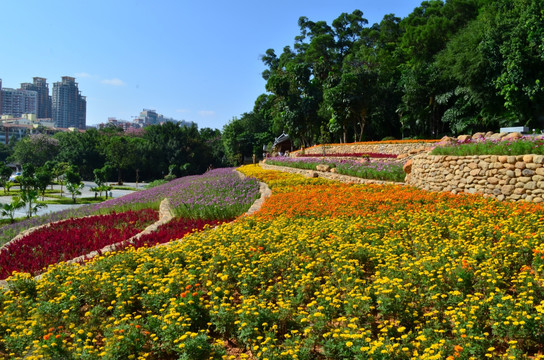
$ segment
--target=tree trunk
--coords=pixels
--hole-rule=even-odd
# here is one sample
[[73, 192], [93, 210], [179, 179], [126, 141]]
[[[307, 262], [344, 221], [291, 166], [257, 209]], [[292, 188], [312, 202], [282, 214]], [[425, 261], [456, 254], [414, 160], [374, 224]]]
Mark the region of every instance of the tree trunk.
[[365, 125], [366, 125], [366, 119], [363, 115], [361, 118], [360, 124], [360, 129], [359, 140], [357, 141], [362, 141], [363, 134]]
[[118, 167], [118, 185], [123, 185], [121, 174], [121, 169], [122, 168]]

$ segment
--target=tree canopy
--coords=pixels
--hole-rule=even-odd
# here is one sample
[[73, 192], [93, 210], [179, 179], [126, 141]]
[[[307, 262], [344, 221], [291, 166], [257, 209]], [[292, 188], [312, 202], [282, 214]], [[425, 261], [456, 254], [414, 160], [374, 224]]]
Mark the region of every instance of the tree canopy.
[[284, 47], [279, 56], [275, 49], [268, 49], [261, 59], [267, 68], [262, 74], [266, 84], [267, 113], [271, 121], [270, 129], [276, 136], [284, 130], [302, 146], [320, 142], [320, 129], [325, 129], [338, 141], [378, 140], [386, 136], [434, 138], [474, 131], [498, 131], [501, 126], [521, 125], [544, 129], [544, 94], [542, 82], [544, 78], [544, 3], [538, 0], [425, 0], [403, 19], [388, 13], [381, 22], [369, 25], [361, 10], [340, 14], [330, 25], [323, 21], [313, 21], [305, 17], [299, 19], [300, 34], [295, 36], [293, 45]]

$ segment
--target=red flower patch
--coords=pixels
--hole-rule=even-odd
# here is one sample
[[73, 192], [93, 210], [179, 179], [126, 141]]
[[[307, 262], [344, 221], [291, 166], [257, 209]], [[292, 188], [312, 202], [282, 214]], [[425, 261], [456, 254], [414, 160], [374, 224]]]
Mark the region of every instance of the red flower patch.
[[106, 246], [128, 239], [140, 232], [158, 219], [158, 213], [151, 209], [145, 209], [138, 211], [132, 211], [72, 219], [61, 221], [35, 231], [15, 242], [9, 244], [0, 251], [0, 278], [4, 279], [10, 276], [13, 271], [28, 272], [35, 275], [49, 265], [62, 261], [66, 261], [101, 249]]

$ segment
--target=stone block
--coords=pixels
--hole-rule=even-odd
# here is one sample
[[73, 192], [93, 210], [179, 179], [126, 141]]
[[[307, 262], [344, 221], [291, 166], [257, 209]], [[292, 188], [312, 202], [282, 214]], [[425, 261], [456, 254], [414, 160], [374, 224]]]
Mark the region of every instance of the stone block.
[[515, 188], [513, 185], [504, 185], [501, 189], [501, 193], [504, 195], [511, 195], [513, 192]]
[[491, 164], [485, 161], [481, 161], [478, 163], [478, 167], [481, 169], [486, 170], [489, 168], [490, 165]]
[[412, 166], [413, 164], [412, 160], [407, 160], [409, 161], [404, 164], [403, 169], [406, 174], [410, 174], [412, 170]]
[[519, 132], [511, 132], [501, 138], [501, 140], [506, 141], [514, 141], [518, 139], [522, 138], [523, 135]]
[[514, 164], [506, 163], [502, 165], [504, 166], [503, 167], [508, 170], [515, 170], [515, 166]]
[[495, 177], [491, 177], [487, 179], [488, 183], [492, 184], [493, 185], [497, 184], [499, 183], [499, 179]]
[[330, 165], [322, 164], [318, 165], [316, 167], [317, 172], [318, 171], [327, 172], [331, 169]]
[[523, 169], [522, 172], [522, 176], [525, 176], [530, 177], [534, 175], [535, 173], [535, 171], [530, 169]]
[[527, 163], [531, 163], [533, 160], [533, 155], [529, 154], [525, 155], [524, 155], [522, 159], [523, 159], [523, 162]]
[[457, 141], [461, 143], [464, 143], [469, 141], [473, 138], [472, 137], [471, 135], [460, 135], [457, 137]]
[[533, 156], [533, 163], [539, 164], [543, 164], [544, 162], [544, 156], [542, 155], [537, 155]]

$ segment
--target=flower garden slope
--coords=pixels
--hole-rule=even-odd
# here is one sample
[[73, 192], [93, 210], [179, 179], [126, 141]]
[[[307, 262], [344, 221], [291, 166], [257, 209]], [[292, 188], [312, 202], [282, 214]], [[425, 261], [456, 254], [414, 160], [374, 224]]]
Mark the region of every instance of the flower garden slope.
[[202, 175], [185, 177], [174, 180], [163, 185], [146, 190], [135, 192], [119, 198], [109, 200], [99, 204], [88, 205], [75, 209], [67, 210], [25, 220], [21, 222], [5, 226], [0, 228], [0, 244], [4, 244], [24, 230], [37, 226], [67, 219], [99, 214], [105, 214], [113, 211], [122, 212], [128, 210], [136, 210], [146, 208], [158, 209], [161, 200], [165, 198], [171, 199], [171, 203], [175, 208], [177, 215], [183, 215], [192, 218], [225, 219], [233, 218], [244, 212], [258, 196], [259, 185], [254, 179], [239, 179], [233, 168], [212, 170]]
[[380, 161], [362, 162], [359, 160], [350, 159], [322, 158], [303, 158], [297, 157], [293, 158], [277, 157], [266, 159], [267, 164], [297, 168], [316, 170], [316, 165], [325, 164], [335, 168], [338, 174], [353, 176], [366, 179], [372, 179], [390, 181], [403, 182], [405, 177], [403, 169], [404, 162], [400, 161]]
[[[260, 212], [208, 231], [192, 234], [167, 247], [132, 250], [97, 258], [85, 267], [60, 264], [50, 268], [39, 281], [20, 274], [8, 280], [11, 289], [0, 293], [0, 355], [17, 359], [23, 357], [104, 359], [145, 358], [220, 359], [234, 346], [249, 359], [431, 359], [540, 358], [544, 350], [544, 230], [539, 225], [544, 219], [544, 207], [531, 204], [501, 203], [475, 196], [458, 196], [428, 193], [408, 187], [392, 186], [337, 185], [293, 175], [260, 170], [257, 166], [242, 167], [241, 172], [267, 181], [274, 191]], [[310, 199], [319, 197], [324, 205]]]
[[26, 272], [36, 275], [47, 266], [62, 261], [66, 261], [103, 248], [108, 245], [121, 242], [135, 235], [158, 219], [157, 212], [151, 209], [145, 209], [137, 211], [130, 211], [122, 213], [113, 213], [82, 218], [65, 220], [40, 229], [14, 242], [11, 242], [0, 250], [0, 279], [4, 279], [11, 275], [13, 271]]

